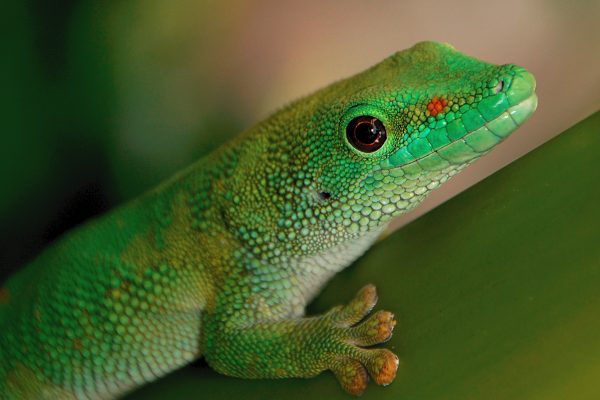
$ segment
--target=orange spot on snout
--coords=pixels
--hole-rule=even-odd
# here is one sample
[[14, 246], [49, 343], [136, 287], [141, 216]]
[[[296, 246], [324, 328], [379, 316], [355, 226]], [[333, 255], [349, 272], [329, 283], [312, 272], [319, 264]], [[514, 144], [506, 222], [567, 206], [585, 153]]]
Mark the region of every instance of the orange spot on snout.
[[0, 304], [5, 304], [9, 302], [10, 298], [10, 291], [6, 288], [0, 288]]
[[432, 98], [432, 100], [428, 103], [427, 108], [427, 110], [429, 110], [431, 116], [435, 117], [438, 114], [443, 113], [444, 109], [448, 104], [448, 103], [447, 99], [443, 98], [438, 98], [440, 97], [436, 96]]

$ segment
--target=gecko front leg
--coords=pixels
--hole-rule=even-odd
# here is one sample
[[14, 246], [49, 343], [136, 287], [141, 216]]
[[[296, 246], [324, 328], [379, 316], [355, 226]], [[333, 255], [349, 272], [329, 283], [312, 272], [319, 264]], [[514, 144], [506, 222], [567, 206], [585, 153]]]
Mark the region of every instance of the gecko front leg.
[[338, 306], [323, 315], [303, 318], [294, 318], [250, 324], [228, 320], [212, 320], [207, 325], [207, 343], [205, 355], [207, 361], [215, 370], [228, 375], [247, 378], [311, 377], [330, 369], [347, 392], [358, 396], [365, 390], [369, 374], [377, 384], [386, 385], [394, 380], [398, 365], [398, 357], [389, 350], [369, 347], [389, 340], [396, 322], [392, 313], [385, 311], [379, 311], [367, 317], [377, 301], [377, 294], [374, 285], [367, 285], [359, 291], [353, 300], [345, 306]]

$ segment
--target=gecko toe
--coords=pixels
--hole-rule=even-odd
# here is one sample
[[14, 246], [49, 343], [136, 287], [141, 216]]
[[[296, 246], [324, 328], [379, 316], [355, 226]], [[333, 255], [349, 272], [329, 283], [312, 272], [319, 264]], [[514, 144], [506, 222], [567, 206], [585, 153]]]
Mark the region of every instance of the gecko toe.
[[340, 308], [335, 319], [337, 323], [343, 326], [351, 326], [356, 324], [362, 320], [373, 308], [376, 304], [378, 299], [377, 291], [374, 285], [368, 284], [359, 291], [351, 302]]
[[370, 350], [363, 350], [363, 363], [366, 367], [375, 382], [380, 385], [389, 385], [395, 378], [399, 364], [399, 360], [397, 356], [389, 350], [385, 349], [374, 349]]
[[343, 389], [350, 394], [358, 396], [364, 392], [368, 383], [368, 375], [366, 370], [362, 364], [356, 360], [345, 358], [338, 362], [331, 368]]
[[349, 331], [350, 339], [355, 345], [362, 346], [370, 346], [385, 342], [391, 338], [396, 322], [394, 318], [394, 314], [388, 311], [381, 310], [370, 316], [366, 321], [365, 321], [354, 327]]

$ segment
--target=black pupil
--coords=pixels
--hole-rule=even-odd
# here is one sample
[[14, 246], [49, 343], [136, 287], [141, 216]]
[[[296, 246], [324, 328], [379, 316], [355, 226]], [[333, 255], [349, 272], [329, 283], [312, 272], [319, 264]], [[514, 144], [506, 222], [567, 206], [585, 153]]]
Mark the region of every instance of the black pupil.
[[350, 143], [359, 150], [365, 152], [373, 152], [382, 147], [386, 139], [386, 133], [385, 128], [380, 120], [371, 116], [362, 116], [354, 119], [350, 122], [347, 128], [347, 136]]
[[361, 142], [365, 144], [372, 144], [381, 136], [380, 130], [376, 123], [372, 123], [375, 121], [362, 121], [358, 123], [355, 129], [355, 134], [357, 139]]

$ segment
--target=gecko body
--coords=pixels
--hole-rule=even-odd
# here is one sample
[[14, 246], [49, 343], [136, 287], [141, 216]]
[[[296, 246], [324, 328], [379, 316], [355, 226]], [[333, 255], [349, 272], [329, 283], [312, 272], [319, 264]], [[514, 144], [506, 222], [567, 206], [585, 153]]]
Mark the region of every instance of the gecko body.
[[10, 399], [58, 398], [113, 399], [204, 356], [213, 369], [228, 375], [250, 378], [310, 377], [331, 369], [347, 392], [359, 395], [366, 387], [369, 374], [377, 384], [388, 384], [394, 379], [399, 360], [389, 349], [370, 347], [388, 340], [396, 322], [389, 311], [370, 312], [378, 299], [374, 286], [366, 285], [351, 302], [318, 316], [304, 316], [304, 308], [330, 278], [366, 251], [393, 218], [412, 209], [430, 192], [502, 141], [529, 117], [536, 108], [535, 81], [529, 71], [514, 65], [493, 65], [464, 55], [445, 43], [423, 42], [392, 56], [360, 74], [335, 83], [288, 106], [142, 196], [67, 233], [0, 287], [0, 397]]

